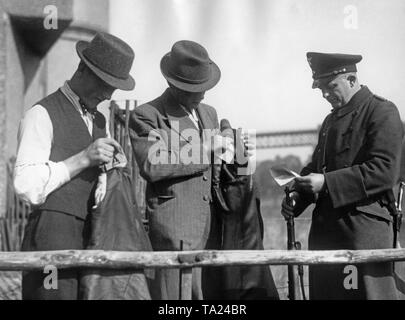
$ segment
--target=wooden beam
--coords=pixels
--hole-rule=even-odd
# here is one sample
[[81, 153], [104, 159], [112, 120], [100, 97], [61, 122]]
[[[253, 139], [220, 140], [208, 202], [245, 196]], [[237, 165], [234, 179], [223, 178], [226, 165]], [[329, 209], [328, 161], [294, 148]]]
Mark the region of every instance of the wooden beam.
[[190, 267], [186, 268], [182, 268], [180, 271], [181, 283], [180, 300], [192, 300], [192, 273], [193, 269]]
[[213, 266], [252, 265], [294, 265], [301, 264], [305, 265], [324, 264], [353, 264], [396, 261], [405, 261], [405, 249], [382, 249], [378, 250], [363, 250], [351, 251], [347, 250], [327, 251], [309, 251], [301, 250], [297, 251], [275, 250], [209, 251], [200, 251], [126, 252], [90, 250], [74, 250], [31, 252], [0, 252], [0, 270], [7, 271], [41, 269], [48, 265], [52, 265], [58, 268], [74, 268], [127, 269], [150, 268], [179, 268]]

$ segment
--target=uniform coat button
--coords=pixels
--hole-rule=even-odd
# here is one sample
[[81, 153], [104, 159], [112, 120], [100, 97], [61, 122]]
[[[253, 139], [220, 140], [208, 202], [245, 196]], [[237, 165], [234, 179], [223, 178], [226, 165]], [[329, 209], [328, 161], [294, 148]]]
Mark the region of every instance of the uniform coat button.
[[203, 180], [206, 181], [209, 179], [205, 176], [203, 176]]
[[204, 201], [208, 201], [208, 196], [206, 195], [204, 195], [203, 198]]

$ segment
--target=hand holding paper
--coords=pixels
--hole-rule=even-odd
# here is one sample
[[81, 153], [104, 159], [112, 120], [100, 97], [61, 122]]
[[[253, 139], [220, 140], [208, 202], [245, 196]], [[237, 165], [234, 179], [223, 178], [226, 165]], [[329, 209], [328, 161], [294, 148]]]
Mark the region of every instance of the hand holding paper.
[[307, 192], [305, 193], [317, 194], [324, 190], [325, 186], [325, 178], [323, 174], [315, 173], [310, 173], [310, 174], [303, 177], [300, 177], [295, 180], [295, 188], [300, 191]]
[[297, 177], [301, 177], [299, 174], [282, 166], [273, 166], [270, 170], [270, 172], [272, 176], [279, 186], [283, 186], [294, 180]]

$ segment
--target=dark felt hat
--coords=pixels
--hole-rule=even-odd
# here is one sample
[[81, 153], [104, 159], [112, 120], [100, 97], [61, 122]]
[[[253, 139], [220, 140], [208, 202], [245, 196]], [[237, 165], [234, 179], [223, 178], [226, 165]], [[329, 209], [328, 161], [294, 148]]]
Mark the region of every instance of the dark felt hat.
[[130, 46], [122, 40], [110, 34], [100, 32], [93, 38], [91, 42], [79, 41], [76, 45], [77, 52], [80, 58], [96, 75], [108, 84], [115, 88], [125, 90], [132, 90], [135, 86], [135, 81], [129, 74], [134, 58], [134, 53]]
[[221, 73], [219, 67], [209, 58], [207, 50], [196, 42], [185, 40], [175, 42], [170, 52], [165, 55], [161, 60], [160, 67], [163, 75], [169, 83], [182, 90], [190, 92], [201, 92], [210, 89], [216, 85], [220, 79]]
[[330, 81], [339, 74], [357, 71], [356, 64], [363, 60], [361, 55], [344, 54], [334, 53], [330, 53], [308, 52], [307, 57], [308, 62], [312, 70], [312, 75], [314, 80], [313, 84], [313, 88], [317, 88], [320, 82], [320, 81], [325, 82]]

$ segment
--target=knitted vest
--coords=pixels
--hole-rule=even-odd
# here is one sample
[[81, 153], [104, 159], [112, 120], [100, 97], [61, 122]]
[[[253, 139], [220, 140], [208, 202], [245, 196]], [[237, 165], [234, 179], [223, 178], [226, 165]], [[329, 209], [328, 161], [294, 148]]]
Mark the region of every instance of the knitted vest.
[[[89, 146], [96, 139], [106, 137], [106, 124], [104, 116], [97, 111], [93, 123], [93, 138], [89, 133], [88, 129], [86, 125], [78, 112], [64, 94], [59, 90], [46, 97], [38, 103], [46, 109], [50, 117], [53, 128], [53, 138], [50, 156], [50, 161], [57, 162], [62, 161], [80, 152]], [[49, 194], [45, 202], [37, 209], [55, 211], [73, 215], [82, 219], [85, 219], [91, 208], [94, 202], [94, 191], [100, 171], [98, 167], [92, 167], [85, 170], [73, 178], [66, 184]]]

